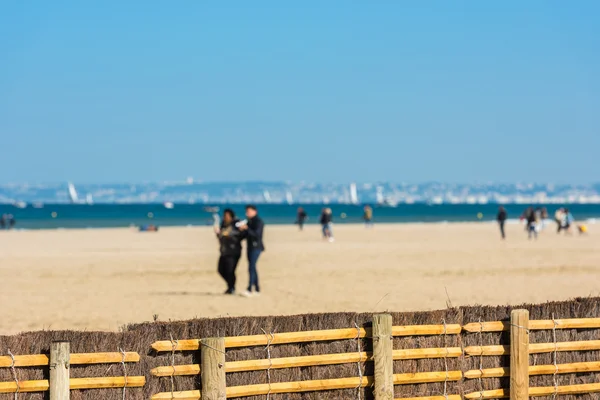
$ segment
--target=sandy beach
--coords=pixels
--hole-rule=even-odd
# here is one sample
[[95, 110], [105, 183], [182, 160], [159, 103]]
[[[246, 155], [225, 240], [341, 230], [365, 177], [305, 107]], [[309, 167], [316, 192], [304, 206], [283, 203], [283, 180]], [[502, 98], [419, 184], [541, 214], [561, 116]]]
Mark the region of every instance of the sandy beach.
[[[166, 228], [157, 233], [142, 233], [129, 229], [20, 231], [0, 232], [0, 334], [43, 329], [118, 330], [124, 323], [150, 321], [156, 314], [159, 320], [174, 320], [198, 317], [287, 314], [334, 311], [426, 310], [446, 307], [448, 297], [453, 305], [540, 302], [600, 294], [600, 238], [598, 226], [591, 225], [588, 236], [557, 236], [552, 225], [535, 241], [528, 241], [521, 225], [508, 225], [508, 241], [502, 242], [495, 224], [411, 224], [379, 225], [370, 230], [358, 225], [335, 226], [336, 243], [327, 243], [320, 240], [319, 226], [309, 226], [303, 233], [291, 226], [268, 226], [266, 232], [267, 249], [258, 264], [263, 294], [255, 299], [221, 295], [226, 286], [216, 271], [218, 248], [211, 228]], [[246, 260], [242, 259], [238, 267], [238, 291], [245, 287], [248, 277]]]

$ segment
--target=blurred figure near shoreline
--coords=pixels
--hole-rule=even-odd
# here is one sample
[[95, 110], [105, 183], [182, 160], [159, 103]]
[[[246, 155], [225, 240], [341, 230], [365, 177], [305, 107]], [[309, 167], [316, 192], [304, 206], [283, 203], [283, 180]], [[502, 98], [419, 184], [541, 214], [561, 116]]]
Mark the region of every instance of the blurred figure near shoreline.
[[533, 238], [537, 239], [538, 233], [536, 226], [536, 212], [533, 206], [529, 206], [525, 211], [521, 218], [526, 221], [526, 228], [525, 228], [528, 233], [528, 237], [529, 239]]
[[324, 208], [321, 214], [320, 221], [322, 228], [323, 238], [329, 241], [329, 242], [333, 242], [334, 240], [332, 228], [332, 212], [331, 208]]
[[506, 209], [502, 206], [499, 206], [499, 211], [497, 215], [497, 222], [498, 222], [501, 234], [501, 238], [504, 240], [506, 238], [505, 231], [505, 223], [508, 217]]
[[367, 205], [364, 208], [363, 218], [365, 223], [366, 227], [369, 228], [373, 227], [373, 210], [371, 206]]
[[12, 214], [3, 214], [1, 218], [0, 219], [0, 229], [7, 229], [9, 230], [14, 228], [16, 224], [16, 220]]
[[560, 233], [563, 228], [565, 215], [565, 211], [564, 208], [560, 208], [555, 212], [554, 219], [557, 225], [557, 233]]
[[571, 212], [567, 209], [565, 209], [564, 212], [564, 224], [562, 229], [567, 233], [570, 233], [570, 229], [574, 222], [574, 218]]
[[300, 231], [302, 231], [304, 227], [304, 225], [307, 219], [307, 214], [304, 209], [303, 207], [299, 207], [297, 211], [297, 214], [296, 223], [298, 226]]

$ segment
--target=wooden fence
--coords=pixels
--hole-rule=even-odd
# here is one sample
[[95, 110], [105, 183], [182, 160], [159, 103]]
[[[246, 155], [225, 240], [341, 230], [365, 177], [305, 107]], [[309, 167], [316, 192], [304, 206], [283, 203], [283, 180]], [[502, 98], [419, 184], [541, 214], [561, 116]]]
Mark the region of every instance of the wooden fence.
[[[600, 340], [545, 343], [529, 345], [529, 331], [534, 330], [581, 329], [600, 328], [600, 318], [549, 320], [529, 320], [528, 310], [513, 310], [510, 322], [499, 321], [470, 323], [462, 326], [456, 324], [409, 326], [392, 326], [391, 315], [374, 315], [372, 329], [358, 328], [282, 333], [235, 337], [160, 341], [153, 343], [152, 348], [158, 352], [193, 351], [202, 349], [201, 365], [174, 365], [155, 368], [151, 371], [153, 376], [201, 375], [202, 389], [202, 400], [218, 400], [248, 396], [355, 388], [372, 387], [375, 400], [393, 400], [393, 385], [457, 381], [463, 379], [480, 379], [496, 377], [510, 377], [510, 387], [462, 394], [454, 393], [441, 393], [437, 396], [397, 399], [402, 400], [449, 400], [510, 398], [514, 400], [523, 400], [533, 396], [591, 393], [600, 392], [600, 383], [549, 387], [529, 387], [529, 376], [592, 372], [600, 372], [600, 362], [587, 362], [529, 366], [529, 354], [600, 350]], [[273, 383], [226, 387], [226, 374], [238, 372], [362, 362], [371, 362], [375, 364], [374, 375], [321, 380]], [[373, 352], [362, 352], [294, 357], [226, 362], [226, 349], [250, 346], [271, 346], [282, 344], [369, 338], [373, 340]], [[510, 368], [479, 369], [466, 371], [452, 370], [397, 374], [393, 373], [392, 360], [439, 358], [451, 358], [489, 355], [510, 355]], [[478, 333], [506, 331], [510, 330], [510, 346], [493, 345], [485, 346], [408, 349], [393, 349], [391, 339], [398, 336], [455, 335], [464, 332]], [[200, 390], [157, 393], [152, 400], [177, 399], [195, 400], [201, 398]]]
[[[138, 353], [131, 352], [99, 353], [81, 353], [70, 354], [70, 342], [56, 341], [51, 344], [49, 356], [44, 354], [34, 355], [13, 355], [9, 350], [10, 356], [0, 356], [0, 367], [10, 368], [13, 373], [14, 382], [0, 382], [0, 393], [14, 393], [16, 399], [18, 393], [41, 392], [50, 391], [50, 400], [61, 400], [70, 399], [70, 390], [120, 388], [124, 390], [130, 387], [141, 387], [145, 385], [145, 376], [127, 376], [126, 363], [138, 362], [140, 358]], [[74, 378], [70, 378], [70, 365], [105, 364], [120, 363], [122, 367], [123, 375], [114, 377]], [[49, 367], [49, 380], [26, 380], [20, 381], [17, 376], [16, 368], [31, 367], [45, 367]]]
[[[394, 400], [394, 385], [443, 383], [443, 392], [423, 397], [405, 397], [397, 400], [452, 400], [509, 398], [513, 400], [524, 400], [530, 397], [575, 394], [600, 393], [600, 382], [560, 386], [555, 378], [553, 386], [530, 386], [530, 376], [591, 373], [600, 372], [600, 360], [557, 364], [557, 354], [563, 352], [600, 351], [600, 340], [556, 342], [556, 331], [563, 329], [600, 329], [600, 318], [529, 320], [528, 310], [512, 310], [510, 321], [475, 322], [463, 325], [455, 324], [393, 326], [391, 314], [375, 314], [372, 319], [372, 326], [325, 330], [279, 333], [265, 332], [261, 335], [166, 340], [154, 342], [151, 350], [156, 353], [169, 352], [171, 364], [157, 367], [148, 372], [154, 377], [199, 376], [202, 390], [175, 391], [172, 384], [171, 391], [156, 393], [151, 396], [153, 400], [176, 399], [221, 400], [251, 396], [320, 391], [352, 389], [372, 391], [375, 400]], [[70, 354], [68, 342], [52, 342], [49, 354], [0, 356], [0, 368], [10, 368], [15, 379], [11, 382], [0, 382], [0, 393], [11, 393], [49, 391], [49, 400], [69, 400], [70, 390], [121, 388], [125, 397], [125, 389], [145, 386], [145, 376], [128, 376], [126, 363], [139, 362], [139, 353], [129, 352]], [[440, 335], [444, 337], [473, 333], [500, 332], [509, 331], [510, 345], [484, 345], [461, 347], [442, 347], [393, 349], [393, 337], [399, 337]], [[358, 375], [329, 379], [271, 382], [271, 371], [279, 369], [345, 364], [358, 363]], [[338, 340], [356, 340], [356, 352], [272, 358], [270, 353], [273, 346], [288, 344], [340, 341]], [[87, 365], [100, 363], [121, 364], [122, 375], [113, 377], [69, 378], [69, 365]], [[479, 368], [467, 370], [449, 369], [447, 360], [473, 357], [484, 358], [490, 356], [510, 356], [509, 367], [483, 368], [482, 361]], [[420, 360], [440, 358], [445, 366], [443, 370], [408, 373], [394, 373], [393, 364], [394, 360]], [[490, 390], [482, 390], [460, 393], [447, 389], [449, 383], [470, 380], [482, 380], [487, 378], [507, 378], [508, 385]], [[249, 371], [266, 371], [267, 383], [247, 385], [227, 386], [227, 375]], [[264, 346], [266, 358], [240, 361], [227, 361], [227, 349]], [[24, 367], [49, 367], [49, 380], [18, 381], [15, 370]], [[199, 364], [176, 365], [174, 354], [181, 351], [189, 352], [200, 351]], [[548, 330], [553, 332], [554, 342], [529, 344], [530, 331]], [[530, 365], [531, 356], [542, 353], [552, 354], [553, 364]], [[373, 362], [373, 373], [363, 376], [359, 365]], [[371, 343], [372, 351], [363, 351], [361, 343], [366, 340]]]

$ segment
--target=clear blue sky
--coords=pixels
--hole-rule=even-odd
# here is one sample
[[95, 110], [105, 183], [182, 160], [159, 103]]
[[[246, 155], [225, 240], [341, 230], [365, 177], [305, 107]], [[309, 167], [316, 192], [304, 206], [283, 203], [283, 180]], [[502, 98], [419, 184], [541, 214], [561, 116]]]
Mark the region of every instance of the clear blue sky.
[[600, 144], [600, 2], [596, 1], [259, 1], [215, 2], [191, 1], [10, 1], [0, 2], [0, 131], [2, 154], [0, 182], [113, 182], [173, 180], [193, 176], [204, 180], [417, 181], [528, 181], [583, 182], [600, 181], [598, 159]]

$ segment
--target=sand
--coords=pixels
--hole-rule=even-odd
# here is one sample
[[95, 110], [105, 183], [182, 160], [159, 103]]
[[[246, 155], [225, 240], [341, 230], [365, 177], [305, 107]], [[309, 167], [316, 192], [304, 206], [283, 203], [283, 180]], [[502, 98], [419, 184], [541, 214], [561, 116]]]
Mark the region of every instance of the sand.
[[[318, 226], [309, 226], [303, 233], [291, 226], [267, 226], [266, 239], [267, 250], [258, 263], [263, 294], [256, 298], [221, 295], [226, 286], [216, 271], [218, 248], [211, 228], [165, 228], [157, 233], [142, 233], [129, 229], [115, 229], [0, 232], [0, 334], [43, 329], [116, 330], [130, 322], [185, 319], [197, 317], [286, 314], [339, 311], [409, 311], [445, 308], [449, 300], [454, 305], [541, 302], [600, 294], [600, 227], [592, 225], [588, 236], [557, 236], [552, 225], [535, 241], [528, 241], [521, 225], [508, 225], [508, 241], [501, 241], [495, 223], [474, 224], [411, 224], [379, 225], [370, 230], [358, 225], [336, 225], [336, 243], [322, 242]], [[238, 269], [238, 290], [244, 289], [248, 279], [246, 259], [241, 259]]]

